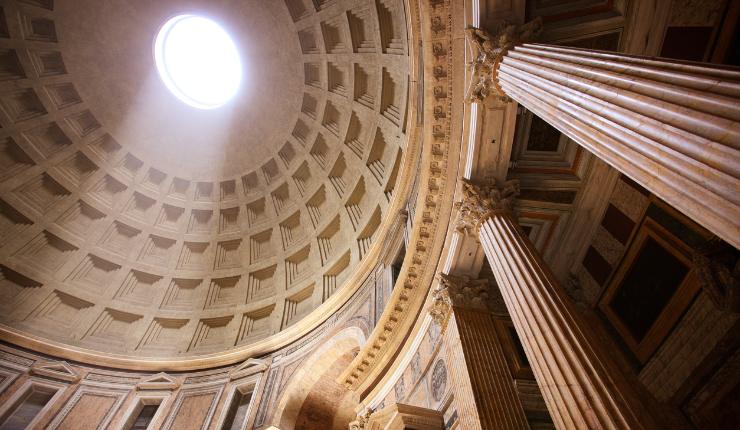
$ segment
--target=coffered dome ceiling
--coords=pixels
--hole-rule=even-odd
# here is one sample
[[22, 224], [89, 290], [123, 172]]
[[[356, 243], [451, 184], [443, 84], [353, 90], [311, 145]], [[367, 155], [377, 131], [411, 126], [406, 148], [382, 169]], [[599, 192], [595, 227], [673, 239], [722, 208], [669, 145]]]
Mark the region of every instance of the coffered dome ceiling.
[[[125, 357], [194, 357], [237, 349], [263, 342], [302, 319], [341, 289], [385, 225], [404, 158], [409, 78], [408, 44], [402, 3], [394, 0], [284, 0], [224, 0], [133, 2], [121, 0], [21, 0], [0, 2], [0, 319], [10, 333], [79, 350], [99, 351]], [[242, 86], [236, 97], [221, 108], [208, 111], [190, 108], [171, 95], [156, 74], [151, 44], [159, 28], [168, 18], [183, 13], [201, 13], [221, 23], [236, 41], [245, 69]]]

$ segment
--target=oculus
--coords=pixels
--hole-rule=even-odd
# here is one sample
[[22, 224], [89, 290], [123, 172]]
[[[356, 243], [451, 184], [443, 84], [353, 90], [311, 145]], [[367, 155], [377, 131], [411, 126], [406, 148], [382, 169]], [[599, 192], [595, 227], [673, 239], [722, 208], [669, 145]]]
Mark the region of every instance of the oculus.
[[201, 16], [187, 14], [173, 17], [162, 26], [155, 39], [154, 48], [155, 63], [160, 77], [169, 90], [180, 100], [190, 106], [201, 109], [215, 109], [225, 104], [239, 91], [242, 75], [242, 66], [236, 45], [226, 31], [214, 21]]

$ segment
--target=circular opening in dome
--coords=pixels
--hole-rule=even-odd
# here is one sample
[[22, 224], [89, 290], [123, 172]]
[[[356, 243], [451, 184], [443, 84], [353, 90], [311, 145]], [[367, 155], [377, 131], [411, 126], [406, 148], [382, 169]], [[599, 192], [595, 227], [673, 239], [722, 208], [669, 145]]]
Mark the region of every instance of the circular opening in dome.
[[242, 70], [240, 58], [235, 44], [227, 32], [217, 23], [201, 16], [193, 15], [179, 15], [167, 21], [160, 30], [155, 39], [154, 53], [156, 65], [160, 77], [167, 87], [178, 99], [191, 106], [202, 109], [213, 109], [223, 105], [237, 93], [241, 82]]

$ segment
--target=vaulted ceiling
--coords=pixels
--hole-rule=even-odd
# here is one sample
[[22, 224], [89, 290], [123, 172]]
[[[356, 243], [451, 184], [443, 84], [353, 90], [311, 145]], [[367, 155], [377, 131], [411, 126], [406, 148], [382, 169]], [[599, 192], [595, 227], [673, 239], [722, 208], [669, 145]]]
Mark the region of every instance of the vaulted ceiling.
[[[262, 342], [304, 318], [336, 292], [368, 252], [389, 210], [404, 159], [409, 81], [409, 62], [405, 13], [399, 0], [313, 0], [207, 0], [142, 2], [79, 0], [6, 0], [0, 7], [0, 320], [10, 333], [74, 349], [96, 351], [127, 357], [177, 357], [219, 353]], [[220, 22], [236, 41], [245, 67], [244, 83], [237, 97], [221, 109], [198, 112], [170, 95], [155, 73], [152, 43], [158, 29], [171, 15], [199, 12]]]

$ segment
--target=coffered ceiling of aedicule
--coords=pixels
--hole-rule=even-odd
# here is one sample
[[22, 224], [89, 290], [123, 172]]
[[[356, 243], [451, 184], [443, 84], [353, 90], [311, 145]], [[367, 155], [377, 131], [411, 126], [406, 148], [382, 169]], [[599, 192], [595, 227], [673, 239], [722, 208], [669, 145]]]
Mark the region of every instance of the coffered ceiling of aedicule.
[[[409, 50], [403, 3], [398, 0], [259, 1], [255, 0], [182, 1], [10, 0], [0, 2], [0, 318], [5, 336], [29, 345], [58, 345], [78, 351], [91, 350], [126, 357], [190, 357], [273, 343], [274, 335], [295, 324], [332, 297], [355, 272], [369, 265], [366, 257], [388, 228], [395, 195], [399, 198], [407, 149], [407, 105], [409, 97]], [[153, 71], [152, 42], [159, 25], [172, 15], [199, 11], [220, 20], [233, 34], [246, 67], [243, 89], [233, 104], [213, 111], [194, 111], [173, 99]]]

